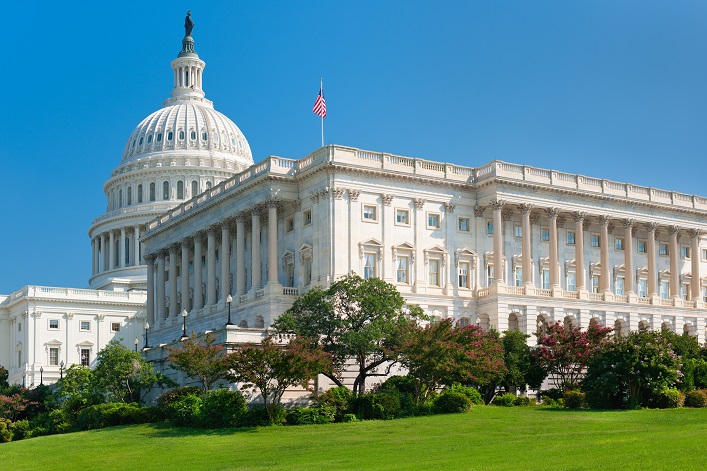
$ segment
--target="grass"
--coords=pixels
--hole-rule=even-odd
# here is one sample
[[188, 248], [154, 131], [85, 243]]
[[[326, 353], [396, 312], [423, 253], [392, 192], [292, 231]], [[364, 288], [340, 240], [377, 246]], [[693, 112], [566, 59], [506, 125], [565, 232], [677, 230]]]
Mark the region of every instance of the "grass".
[[215, 430], [178, 429], [165, 424], [129, 426], [32, 439], [0, 445], [0, 461], [3, 470], [63, 470], [86, 469], [124, 470], [180, 470], [366, 469], [561, 470], [701, 470], [705, 469], [704, 451], [707, 444], [707, 408], [692, 409], [618, 411], [574, 411], [538, 408], [509, 408], [481, 406], [466, 414], [313, 426]]

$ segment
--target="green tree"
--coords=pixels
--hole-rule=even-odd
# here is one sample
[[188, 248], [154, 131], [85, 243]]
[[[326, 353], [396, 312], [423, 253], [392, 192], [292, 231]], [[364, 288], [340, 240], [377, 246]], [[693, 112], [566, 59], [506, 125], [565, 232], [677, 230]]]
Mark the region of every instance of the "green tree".
[[169, 355], [167, 359], [172, 367], [181, 371], [190, 377], [199, 380], [203, 392], [207, 393], [217, 381], [226, 378], [229, 368], [226, 360], [226, 356], [222, 354], [224, 345], [213, 345], [216, 339], [213, 335], [207, 333], [202, 342], [194, 333], [190, 338], [186, 340], [179, 346], [169, 346], [165, 347]]
[[9, 377], [9, 373], [7, 369], [1, 366], [0, 367], [0, 389], [9, 387], [8, 379]]
[[340, 377], [348, 361], [354, 361], [357, 371], [353, 389], [359, 395], [364, 392], [366, 377], [388, 373], [377, 373], [377, 368], [397, 361], [396, 349], [411, 317], [423, 316], [421, 309], [415, 305], [406, 308], [403, 298], [394, 286], [377, 278], [364, 279], [352, 273], [333, 283], [326, 291], [316, 286], [296, 299], [291, 308], [280, 316], [274, 326], [282, 332], [292, 332], [308, 339], [319, 339], [324, 350], [332, 356], [333, 371], [326, 375], [339, 386], [343, 386]]
[[245, 383], [242, 389], [256, 387], [260, 392], [266, 410], [271, 421], [273, 420], [273, 410], [275, 406], [279, 405], [283, 394], [288, 387], [299, 385], [306, 389], [308, 381], [315, 379], [320, 372], [331, 373], [332, 364], [330, 355], [317, 346], [313, 346], [311, 341], [300, 338], [294, 338], [286, 345], [279, 344], [269, 335], [260, 344], [252, 345], [247, 345], [229, 354], [226, 359], [231, 371], [228, 377], [232, 381]]
[[456, 327], [451, 319], [446, 319], [440, 322], [423, 327], [411, 323], [400, 348], [401, 362], [409, 369], [409, 375], [415, 378], [415, 404], [425, 403], [430, 394], [442, 385], [452, 385], [453, 383], [472, 384], [482, 386], [490, 384], [494, 379], [506, 372], [502, 342], [494, 333], [485, 331], [480, 327], [472, 325]]

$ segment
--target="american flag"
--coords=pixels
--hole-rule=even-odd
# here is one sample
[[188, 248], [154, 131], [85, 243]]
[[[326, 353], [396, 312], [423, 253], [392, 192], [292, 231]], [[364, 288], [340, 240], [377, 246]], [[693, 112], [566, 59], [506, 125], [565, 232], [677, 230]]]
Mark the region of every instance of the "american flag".
[[322, 119], [326, 117], [326, 103], [323, 94], [323, 87], [320, 86], [320, 91], [312, 110], [315, 114], [319, 115]]

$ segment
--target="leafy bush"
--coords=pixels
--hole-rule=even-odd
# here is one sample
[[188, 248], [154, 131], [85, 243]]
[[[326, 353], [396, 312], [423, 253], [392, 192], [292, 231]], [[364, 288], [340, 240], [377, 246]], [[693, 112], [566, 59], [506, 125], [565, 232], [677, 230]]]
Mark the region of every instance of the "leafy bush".
[[352, 407], [358, 417], [365, 420], [378, 419], [392, 419], [397, 417], [400, 412], [400, 395], [390, 392], [374, 393], [364, 394], [356, 398], [352, 402]]
[[535, 399], [532, 399], [528, 397], [522, 396], [517, 396], [513, 404], [515, 406], [524, 407], [528, 406], [535, 405]]
[[565, 408], [574, 409], [578, 409], [583, 407], [585, 403], [585, 394], [578, 390], [568, 390], [563, 394], [564, 406]]
[[511, 407], [515, 405], [516, 398], [515, 394], [509, 393], [505, 393], [495, 397], [492, 403], [493, 405], [507, 407]]
[[188, 386], [171, 389], [166, 391], [159, 396], [156, 401], [159, 407], [164, 409], [170, 404], [174, 402], [183, 397], [191, 395], [200, 395], [201, 389], [197, 387], [191, 386]]
[[352, 422], [356, 422], [359, 420], [358, 419], [355, 414], [345, 414], [342, 418], [341, 422], [346, 423]]
[[414, 406], [413, 411], [413, 416], [428, 416], [434, 414], [434, 403], [439, 396], [437, 394], [433, 400], [429, 400], [425, 403]]
[[470, 398], [461, 392], [450, 391], [442, 394], [438, 397], [434, 403], [434, 411], [439, 414], [452, 413], [462, 413], [471, 411], [472, 407], [472, 402]]
[[264, 407], [258, 406], [250, 408], [244, 419], [244, 426], [265, 426], [282, 424], [285, 420], [286, 412], [284, 408], [278, 405], [276, 405], [272, 408], [273, 420], [271, 421], [267, 411]]
[[334, 420], [338, 422], [342, 420], [343, 416], [347, 414], [350, 410], [350, 403], [353, 397], [353, 392], [343, 385], [339, 387], [331, 388], [318, 396], [316, 399], [317, 403], [323, 406], [332, 407], [334, 410]]
[[247, 402], [242, 393], [232, 391], [225, 389], [210, 390], [204, 398], [202, 407], [200, 413], [201, 421], [201, 425], [207, 428], [238, 427], [243, 425], [248, 411]]
[[131, 424], [148, 423], [156, 421], [161, 415], [152, 407], [145, 407], [135, 403], [107, 403], [88, 407], [79, 412], [78, 419], [78, 426], [83, 430], [89, 430], [112, 426]]
[[13, 434], [12, 429], [12, 423], [9, 419], [1, 418], [0, 416], [0, 443], [11, 442]]
[[544, 400], [547, 398], [552, 399], [556, 401], [562, 398], [563, 397], [563, 393], [560, 389], [556, 388], [550, 388], [550, 389], [543, 391], [542, 392], [541, 396]]
[[680, 407], [685, 398], [680, 391], [675, 388], [666, 388], [654, 395], [650, 400], [649, 405], [663, 409]]
[[700, 390], [694, 390], [686, 393], [685, 396], [684, 406], [689, 407], [707, 407], [707, 392]]
[[477, 389], [470, 387], [463, 386], [457, 383], [445, 388], [445, 392], [455, 392], [463, 394], [471, 400], [472, 404], [479, 405], [483, 405], [484, 401], [482, 395]]
[[23, 419], [12, 423], [12, 440], [16, 441], [33, 437], [29, 421], [27, 419]]
[[309, 408], [301, 408], [297, 407], [288, 411], [286, 415], [286, 421], [288, 425], [301, 425], [324, 424], [334, 422], [335, 409], [332, 406], [325, 406]]
[[200, 394], [188, 394], [180, 396], [162, 408], [166, 418], [176, 426], [187, 427], [197, 427], [200, 423], [201, 413], [201, 409], [203, 405], [203, 401]]

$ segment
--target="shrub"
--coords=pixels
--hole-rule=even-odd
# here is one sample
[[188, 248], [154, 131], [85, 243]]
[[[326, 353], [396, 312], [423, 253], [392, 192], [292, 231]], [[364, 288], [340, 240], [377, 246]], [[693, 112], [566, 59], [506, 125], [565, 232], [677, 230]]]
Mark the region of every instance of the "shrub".
[[186, 394], [169, 403], [162, 409], [167, 419], [175, 425], [183, 427], [194, 427], [199, 425], [201, 410], [203, 403], [201, 396], [197, 394]]
[[201, 425], [207, 428], [238, 427], [243, 425], [246, 416], [248, 412], [247, 402], [242, 393], [232, 391], [225, 389], [210, 390], [204, 398], [202, 407], [200, 412], [201, 420]]
[[286, 421], [288, 425], [301, 425], [324, 424], [333, 422], [335, 410], [332, 406], [320, 406], [322, 407], [302, 408], [297, 407], [288, 411], [286, 415]]
[[439, 396], [440, 395], [436, 395], [434, 400], [429, 400], [422, 404], [415, 405], [413, 409], [413, 416], [426, 416], [434, 414], [434, 403]]
[[392, 419], [398, 416], [400, 409], [400, 398], [398, 394], [387, 392], [375, 393], [364, 394], [354, 399], [352, 407], [358, 417], [365, 420], [378, 419]]
[[516, 406], [526, 407], [527, 406], [535, 405], [535, 400], [528, 397], [521, 396], [517, 396], [514, 401], [513, 405]]
[[334, 420], [338, 422], [342, 420], [343, 416], [347, 414], [350, 410], [350, 403], [353, 397], [353, 392], [344, 386], [331, 388], [317, 397], [316, 401], [322, 406], [332, 407], [334, 410]]
[[516, 396], [511, 393], [505, 393], [495, 397], [492, 403], [493, 405], [507, 407], [511, 407], [515, 404]]
[[472, 407], [472, 403], [471, 399], [461, 392], [450, 391], [442, 394], [438, 397], [434, 403], [434, 411], [439, 414], [452, 413], [462, 413], [471, 411]]
[[560, 389], [556, 388], [552, 388], [541, 392], [541, 398], [542, 396], [544, 401], [546, 397], [547, 398], [552, 399], [556, 401], [559, 399], [563, 398], [563, 393]]
[[686, 393], [685, 396], [684, 406], [689, 407], [707, 407], [707, 392], [700, 390], [694, 390]]
[[249, 409], [244, 419], [244, 426], [265, 426], [282, 424], [285, 420], [286, 412], [284, 408], [278, 405], [274, 405], [272, 409], [273, 420], [271, 421], [267, 411], [263, 406], [256, 406]]
[[33, 437], [29, 421], [26, 419], [22, 420], [19, 420], [13, 423], [12, 424], [12, 440], [16, 441]]
[[585, 394], [578, 390], [569, 390], [564, 393], [563, 398], [565, 408], [574, 409], [578, 409], [584, 406], [585, 400]]
[[680, 407], [684, 399], [684, 395], [675, 388], [666, 388], [651, 397], [649, 404], [652, 406], [663, 409]]
[[160, 416], [153, 407], [144, 407], [135, 403], [107, 403], [88, 407], [80, 411], [77, 420], [78, 426], [83, 430], [89, 430], [112, 426], [131, 424], [147, 423], [155, 421]]
[[455, 392], [463, 394], [471, 400], [472, 404], [479, 405], [483, 405], [484, 401], [482, 395], [477, 389], [470, 387], [463, 386], [457, 383], [446, 388], [444, 392]]
[[12, 441], [12, 423], [9, 419], [1, 418], [0, 416], [0, 443], [4, 443]]
[[345, 414], [342, 418], [341, 422], [346, 423], [352, 422], [356, 422], [359, 420], [358, 419], [355, 414]]
[[201, 389], [197, 387], [191, 386], [187, 386], [185, 387], [181, 387], [168, 390], [161, 394], [156, 400], [158, 406], [164, 409], [165, 407], [183, 397], [190, 395], [198, 395], [201, 393]]

